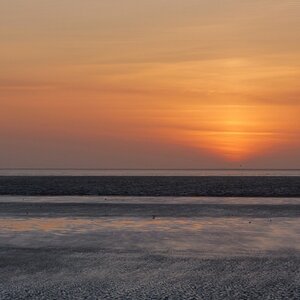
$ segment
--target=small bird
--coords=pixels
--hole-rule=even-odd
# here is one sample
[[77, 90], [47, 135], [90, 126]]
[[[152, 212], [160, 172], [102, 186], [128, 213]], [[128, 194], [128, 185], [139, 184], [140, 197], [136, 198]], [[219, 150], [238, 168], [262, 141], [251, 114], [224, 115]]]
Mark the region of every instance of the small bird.
[[152, 217], [153, 221], [156, 217], [154, 214]]

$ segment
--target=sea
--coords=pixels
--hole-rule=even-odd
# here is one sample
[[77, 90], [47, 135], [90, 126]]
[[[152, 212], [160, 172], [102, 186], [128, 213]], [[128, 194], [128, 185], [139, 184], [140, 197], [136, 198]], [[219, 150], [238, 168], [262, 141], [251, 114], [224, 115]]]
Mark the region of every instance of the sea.
[[300, 176], [300, 169], [158, 169], [88, 169], [0, 169], [0, 176]]

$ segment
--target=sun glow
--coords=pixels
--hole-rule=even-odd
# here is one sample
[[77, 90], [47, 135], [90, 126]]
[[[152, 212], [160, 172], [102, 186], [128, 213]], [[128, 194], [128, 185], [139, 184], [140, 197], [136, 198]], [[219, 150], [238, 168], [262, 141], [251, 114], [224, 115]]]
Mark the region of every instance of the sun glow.
[[257, 153], [262, 153], [262, 151], [271, 146], [270, 144], [266, 145], [266, 140], [270, 136], [266, 133], [255, 133], [227, 131], [221, 131], [217, 132], [209, 133], [201, 135], [201, 139], [207, 144], [206, 148], [210, 151], [215, 153], [220, 156], [224, 157], [226, 160], [233, 161], [242, 161], [253, 156], [257, 155]]
[[251, 107], [229, 106], [226, 110], [221, 113], [218, 119], [218, 130], [205, 135], [204, 138], [211, 150], [231, 161], [240, 161], [245, 159], [262, 151], [266, 148], [270, 146], [270, 139], [274, 133], [266, 132], [262, 122], [256, 116], [251, 114]]
[[[190, 117], [185, 119], [186, 125], [184, 129], [177, 131], [176, 138], [188, 144], [192, 147], [207, 151], [225, 159], [225, 160], [235, 162], [241, 162], [248, 159], [262, 154], [279, 145], [283, 142], [283, 138], [280, 132], [276, 130], [268, 112], [271, 109], [267, 106], [258, 108], [255, 106], [223, 105], [222, 107], [208, 106], [203, 110], [189, 110]], [[276, 110], [273, 109], [273, 113], [276, 120]]]

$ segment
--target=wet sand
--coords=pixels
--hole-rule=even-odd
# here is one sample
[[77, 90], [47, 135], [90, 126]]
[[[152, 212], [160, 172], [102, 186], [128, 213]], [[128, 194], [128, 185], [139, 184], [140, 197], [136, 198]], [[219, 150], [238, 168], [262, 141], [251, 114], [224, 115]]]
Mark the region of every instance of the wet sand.
[[42, 195], [47, 196], [74, 195], [131, 196], [197, 196], [242, 197], [300, 197], [300, 176], [283, 177], [279, 176], [204, 176], [197, 177], [185, 176], [104, 176], [100, 177], [94, 176], [0, 176], [0, 195], [17, 195], [38, 196]]
[[179, 299], [299, 299], [300, 291], [300, 256], [280, 256], [221, 258], [207, 259], [199, 257], [180, 256], [124, 251], [94, 251], [83, 249], [39, 249], [1, 248], [0, 299]]
[[0, 299], [264, 299], [300, 299], [300, 245], [299, 198], [229, 198], [99, 197], [22, 197], [0, 196]]

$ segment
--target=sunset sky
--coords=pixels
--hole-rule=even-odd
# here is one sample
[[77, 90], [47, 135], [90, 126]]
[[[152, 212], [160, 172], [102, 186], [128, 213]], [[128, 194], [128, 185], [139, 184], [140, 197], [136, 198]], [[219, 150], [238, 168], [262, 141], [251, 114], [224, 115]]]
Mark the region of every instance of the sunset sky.
[[300, 168], [300, 0], [294, 0], [50, 0], [0, 0], [0, 168], [241, 168]]

